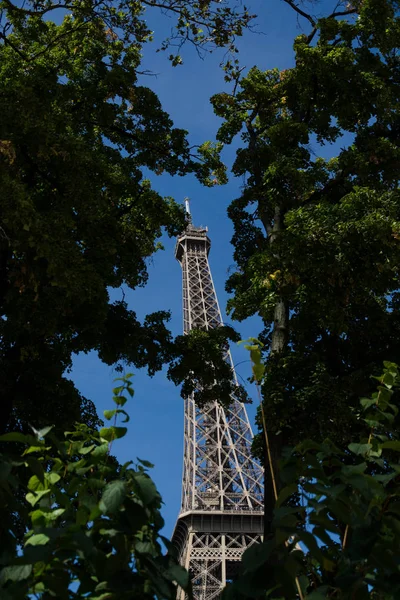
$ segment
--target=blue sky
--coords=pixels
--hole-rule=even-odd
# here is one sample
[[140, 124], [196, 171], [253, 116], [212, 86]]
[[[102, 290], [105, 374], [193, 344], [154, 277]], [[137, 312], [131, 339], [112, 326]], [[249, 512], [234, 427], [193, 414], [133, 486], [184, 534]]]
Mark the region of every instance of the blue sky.
[[[113, 445], [113, 450], [121, 463], [139, 457], [155, 463], [152, 475], [164, 499], [165, 535], [171, 535], [180, 507], [183, 448], [183, 401], [177, 388], [167, 380], [164, 371], [149, 379], [145, 372], [136, 371], [134, 379], [135, 395], [126, 407], [131, 417], [127, 436]], [[200, 60], [194, 49], [188, 46], [182, 50], [184, 65], [174, 68], [169, 65], [166, 53], [156, 53], [156, 43], [145, 48], [143, 66], [158, 75], [143, 77], [143, 84], [152, 88], [159, 96], [164, 108], [172, 116], [175, 126], [189, 130], [191, 143], [195, 144], [214, 138], [219, 121], [214, 115], [209, 100], [210, 96], [227, 88], [219, 64], [223, 55], [220, 51]], [[226, 209], [231, 200], [239, 195], [241, 181], [231, 178], [227, 185], [210, 189], [202, 187], [193, 177], [175, 178], [163, 175], [151, 177], [153, 186], [164, 195], [169, 195], [181, 202], [186, 195], [190, 197], [194, 224], [208, 226], [212, 244], [210, 262], [224, 321], [230, 322], [225, 313], [227, 295], [224, 290], [228, 269], [233, 263], [231, 244], [232, 226], [226, 215]], [[284, 69], [293, 65], [292, 39], [301, 32], [296, 16], [290, 8], [280, 0], [253, 0], [248, 6], [250, 12], [258, 14], [257, 28], [260, 33], [247, 33], [239, 42], [241, 64], [249, 69], [255, 64], [263, 69], [277, 68]], [[149, 280], [146, 287], [133, 291], [124, 289], [130, 307], [141, 317], [153, 311], [169, 309], [172, 313], [170, 327], [174, 335], [182, 333], [181, 269], [173, 254], [175, 240], [164, 238], [165, 250], [157, 253], [149, 264]], [[71, 377], [81, 392], [95, 402], [100, 416], [105, 408], [112, 408], [111, 391], [115, 374], [111, 368], [100, 362], [95, 353], [76, 356]], [[246, 350], [235, 346], [232, 350], [234, 363], [241, 363], [236, 370], [245, 380], [251, 374]], [[170, 19], [155, 13], [149, 16], [150, 26], [167, 37], [172, 26]], [[260, 329], [256, 318], [235, 325], [243, 338], [257, 335]], [[251, 389], [254, 403], [248, 410], [250, 419], [253, 424], [257, 401]], [[230, 164], [234, 155], [234, 147], [225, 152], [225, 161]], [[122, 291], [114, 290], [112, 298], [122, 298]]]

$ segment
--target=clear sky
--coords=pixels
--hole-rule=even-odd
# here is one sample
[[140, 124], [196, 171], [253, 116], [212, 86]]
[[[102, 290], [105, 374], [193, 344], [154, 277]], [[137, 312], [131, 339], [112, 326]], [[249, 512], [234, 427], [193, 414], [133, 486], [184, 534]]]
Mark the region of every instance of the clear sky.
[[[134, 376], [135, 397], [125, 406], [131, 417], [127, 436], [113, 445], [113, 451], [122, 463], [139, 457], [155, 463], [152, 474], [165, 503], [163, 514], [166, 522], [165, 535], [171, 535], [180, 507], [183, 448], [183, 401], [177, 388], [167, 380], [164, 371], [151, 378], [139, 371]], [[175, 68], [171, 67], [164, 52], [155, 53], [156, 43], [144, 49], [143, 67], [158, 75], [143, 77], [143, 84], [152, 88], [159, 96], [164, 108], [171, 116], [176, 126], [190, 131], [190, 141], [195, 144], [214, 138], [219, 121], [214, 115], [209, 100], [211, 95], [227, 89], [219, 64], [223, 53], [216, 53], [199, 59], [194, 49], [188, 46], [182, 50], [184, 65]], [[190, 197], [194, 225], [208, 225], [211, 242], [210, 263], [224, 321], [231, 323], [225, 312], [227, 297], [224, 286], [229, 268], [233, 263], [231, 242], [232, 228], [225, 211], [230, 201], [239, 195], [241, 182], [231, 177], [228, 185], [211, 189], [202, 187], [191, 177], [152, 176], [152, 184], [162, 195], [169, 195], [181, 202], [186, 195]], [[249, 68], [256, 65], [263, 69], [277, 68], [284, 69], [293, 66], [292, 42], [303, 26], [308, 30], [305, 21], [298, 22], [296, 15], [282, 0], [252, 0], [247, 4], [249, 12], [259, 14], [256, 22], [259, 33], [247, 33], [239, 42], [241, 64]], [[129, 306], [141, 317], [153, 311], [169, 309], [172, 313], [170, 327], [174, 335], [181, 334], [182, 328], [181, 270], [173, 254], [175, 240], [164, 238], [165, 250], [158, 252], [148, 266], [149, 281], [146, 287], [132, 291], [126, 288], [125, 293]], [[112, 408], [111, 391], [115, 374], [111, 368], [100, 362], [95, 353], [76, 356], [71, 376], [80, 391], [95, 402], [100, 416], [104, 408]], [[234, 363], [241, 363], [236, 370], [245, 380], [250, 374], [247, 352], [235, 346], [232, 350]], [[149, 16], [150, 26], [167, 37], [172, 25], [171, 19], [154, 14]], [[260, 329], [256, 318], [243, 323], [233, 323], [243, 338], [257, 335]], [[229, 166], [235, 152], [232, 147], [226, 151], [224, 157]], [[250, 420], [254, 422], [256, 399], [250, 388], [255, 403], [248, 408]], [[114, 290], [111, 297], [122, 298], [122, 291]]]

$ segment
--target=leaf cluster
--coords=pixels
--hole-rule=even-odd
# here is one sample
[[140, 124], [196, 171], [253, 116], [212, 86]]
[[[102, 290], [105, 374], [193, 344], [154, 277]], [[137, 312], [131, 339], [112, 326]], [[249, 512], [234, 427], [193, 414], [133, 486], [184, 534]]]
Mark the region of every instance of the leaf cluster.
[[46, 53], [48, 49], [62, 41], [65, 34], [55, 33], [49, 37], [47, 45], [30, 54], [25, 48], [20, 48], [9, 35], [11, 29], [28, 23], [41, 24], [44, 19], [57, 21], [60, 14], [67, 14], [71, 19], [69, 32], [74, 31], [75, 27], [72, 23], [78, 21], [78, 28], [84, 28], [94, 20], [103, 23], [109, 35], [129, 53], [130, 48], [136, 53], [143, 43], [153, 40], [154, 34], [148, 23], [152, 18], [154, 13], [166, 14], [174, 19], [174, 25], [170, 34], [164, 37], [164, 33], [156, 32], [157, 38], [161, 39], [158, 51], [174, 50], [168, 57], [174, 67], [183, 62], [179, 51], [188, 43], [195, 47], [200, 56], [209, 51], [222, 47], [233, 53], [237, 52], [235, 41], [237, 37], [242, 35], [244, 30], [249, 28], [255, 15], [249, 14], [248, 9], [244, 6], [226, 1], [207, 0], [203, 3], [198, 1], [144, 0], [133, 2], [129, 0], [120, 0], [116, 3], [106, 0], [95, 2], [84, 0], [31, 0], [21, 5], [8, 0], [1, 0], [2, 14], [0, 22], [3, 32], [0, 39], [28, 62]]
[[[77, 423], [74, 429], [65, 433], [63, 439], [56, 436], [49, 426], [31, 435], [14, 432], [3, 435], [0, 440], [7, 449], [1, 456], [0, 469], [0, 500], [2, 531], [2, 551], [0, 557], [0, 595], [5, 600], [34, 598], [44, 598], [108, 600], [127, 598], [175, 598], [177, 583], [190, 593], [188, 575], [176, 562], [171, 551], [170, 556], [164, 556], [161, 543], [171, 544], [159, 534], [164, 524], [160, 511], [162, 500], [147, 470], [153, 465], [144, 460], [119, 465], [110, 453], [112, 442], [124, 436], [127, 428], [116, 425], [118, 415], [124, 416], [124, 423], [129, 419], [124, 407], [128, 397], [134, 394], [129, 374], [120, 379], [114, 391], [115, 409], [103, 412], [107, 420], [113, 419], [113, 424], [99, 430], [91, 429], [83, 422]], [[27, 530], [20, 548], [10, 518], [11, 513], [18, 513]], [[19, 491], [25, 487], [25, 501], [21, 501]]]
[[[336, 446], [329, 438], [320, 443], [306, 438], [293, 448], [287, 450], [281, 460], [280, 473], [283, 485], [275, 506], [272, 537], [260, 545], [254, 545], [245, 552], [238, 580], [227, 587], [223, 597], [227, 599], [252, 598], [299, 598], [318, 600], [325, 598], [390, 600], [399, 597], [400, 565], [398, 551], [400, 540], [400, 466], [399, 462], [400, 442], [398, 431], [393, 425], [398, 409], [399, 368], [395, 363], [385, 362], [383, 375], [376, 377], [380, 384], [371, 397], [361, 399], [363, 434], [359, 441], [350, 443], [347, 448]], [[300, 503], [296, 501], [300, 493]]]
[[176, 356], [168, 370], [168, 378], [176, 384], [182, 383], [181, 396], [185, 398], [193, 395], [196, 405], [201, 407], [211, 402], [218, 401], [224, 406], [228, 406], [235, 399], [245, 403], [251, 401], [243, 385], [238, 384], [232, 372], [231, 361], [226, 358], [229, 350], [229, 341], [238, 341], [239, 336], [235, 330], [228, 326], [222, 326], [208, 331], [196, 329], [192, 330], [186, 335], [177, 337], [175, 341]]
[[[371, 394], [370, 372], [377, 374], [387, 354], [400, 361], [398, 300], [399, 262], [398, 224], [400, 215], [399, 180], [399, 65], [397, 51], [400, 40], [398, 2], [394, 0], [365, 0], [344, 5], [323, 19], [307, 15], [306, 6], [288, 0], [288, 4], [312, 26], [311, 35], [299, 35], [294, 42], [295, 66], [286, 70], [253, 68], [235, 84], [232, 93], [220, 93], [212, 99], [216, 114], [224, 120], [217, 138], [226, 145], [240, 138], [232, 173], [245, 181], [240, 197], [231, 203], [228, 212], [234, 226], [233, 246], [237, 268], [227, 281], [227, 291], [233, 294], [228, 305], [234, 319], [241, 320], [257, 313], [263, 321], [261, 340], [266, 361], [263, 396], [273, 432], [282, 431], [286, 443], [294, 444], [311, 431], [320, 442], [327, 434], [339, 442], [349, 441], [350, 431], [357, 432], [358, 424], [356, 417], [359, 395]], [[280, 336], [279, 352], [271, 351], [276, 336]], [[281, 305], [285, 320], [278, 320], [276, 312]]]
[[[1, 227], [0, 232], [0, 375], [3, 383], [0, 393], [0, 430], [26, 429], [29, 422], [39, 428], [51, 422], [61, 429], [76, 422], [84, 411], [90, 426], [98, 423], [94, 404], [82, 397], [65, 375], [71, 368], [73, 353], [95, 351], [109, 365], [122, 361], [147, 369], [151, 375], [171, 359], [171, 337], [166, 325], [169, 315], [162, 311], [147, 316], [142, 323], [123, 301], [110, 302], [109, 291], [126, 285], [133, 289], [146, 283], [149, 258], [160, 248], [159, 238], [164, 232], [173, 237], [185, 227], [184, 209], [151, 187], [148, 173], [182, 176], [191, 172], [208, 185], [225, 175], [218, 157], [218, 147], [208, 143], [196, 154], [188, 143], [187, 132], [174, 126], [154, 91], [139, 83], [142, 46], [152, 37], [144, 16], [145, 7], [169, 10], [180, 19], [184, 13], [192, 24], [200, 15], [215, 31], [221, 44], [237, 32], [233, 23], [240, 16], [233, 10], [225, 32], [219, 34], [209, 2], [201, 8], [197, 3], [152, 3], [69, 0], [62, 2], [35, 1], [16, 6], [9, 0], [2, 0], [0, 15], [0, 180]], [[226, 9], [218, 5], [215, 13]]]

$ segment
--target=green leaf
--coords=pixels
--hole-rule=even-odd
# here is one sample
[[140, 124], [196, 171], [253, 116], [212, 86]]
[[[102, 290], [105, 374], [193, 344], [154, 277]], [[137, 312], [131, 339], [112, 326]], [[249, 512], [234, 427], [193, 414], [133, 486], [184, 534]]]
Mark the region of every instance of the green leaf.
[[100, 529], [99, 533], [107, 537], [114, 537], [120, 533], [120, 531], [113, 528], [107, 529], [103, 528], [101, 529]]
[[26, 495], [26, 500], [33, 506], [46, 495], [50, 494], [50, 490], [40, 490], [42, 491], [31, 492]]
[[126, 417], [120, 422], [126, 423], [130, 421], [130, 418], [128, 414], [125, 410], [120, 409], [116, 412], [118, 412], [118, 414], [122, 414]]
[[384, 406], [390, 401], [392, 397], [393, 391], [391, 391], [385, 387], [382, 386], [378, 386], [379, 394], [378, 399], [379, 397], [379, 401], [378, 406]]
[[350, 477], [357, 474], [363, 474], [367, 466], [365, 462], [363, 462], [356, 465], [344, 465], [342, 469], [342, 473], [347, 477]]
[[386, 372], [382, 380], [382, 381], [387, 388], [391, 389], [393, 386], [395, 382], [396, 378], [392, 373], [388, 372]]
[[135, 551], [139, 554], [153, 554], [154, 552], [154, 545], [152, 542], [148, 541], [140, 541], [140, 540], [135, 542], [134, 547], [135, 547]]
[[254, 379], [260, 384], [264, 376], [265, 371], [265, 367], [264, 364], [259, 363], [261, 364], [254, 364], [252, 368]]
[[269, 557], [275, 546], [274, 541], [269, 541], [259, 544], [254, 544], [249, 547], [244, 553], [242, 559], [242, 563], [245, 570], [249, 572], [255, 571], [265, 563]]
[[93, 521], [97, 519], [101, 514], [102, 516], [102, 512], [97, 504], [91, 510], [88, 519], [88, 521]]
[[[347, 524], [351, 525], [351, 515], [348, 509], [348, 506], [338, 500], [336, 501], [329, 501], [329, 508], [330, 512], [334, 514], [337, 518]], [[333, 531], [333, 527], [331, 527], [330, 531]], [[316, 520], [315, 518], [315, 522], [319, 522]]]
[[172, 564], [168, 569], [166, 573], [169, 578], [177, 583], [181, 588], [186, 589], [189, 584], [189, 574], [183, 566], [176, 564]]
[[51, 472], [49, 473], [45, 473], [45, 475], [44, 476], [46, 481], [49, 485], [53, 485], [58, 482], [61, 478], [61, 476], [56, 472]]
[[279, 508], [287, 499], [298, 491], [298, 486], [296, 483], [290, 484], [292, 485], [287, 486], [281, 490], [275, 504], [276, 508]]
[[44, 488], [44, 480], [40, 481], [40, 479], [35, 475], [34, 475], [29, 479], [27, 488], [32, 491], [43, 490]]
[[148, 468], [154, 468], [154, 464], [153, 464], [150, 462], [149, 461], [138, 458], [137, 457], [137, 461], [145, 467]]
[[36, 436], [40, 439], [45, 437], [53, 428], [55, 426], [48, 426], [39, 430], [35, 430], [35, 432]]
[[115, 439], [119, 439], [125, 436], [127, 432], [127, 428], [125, 427], [115, 427], [114, 426], [113, 431], [114, 429]]
[[376, 419], [378, 418], [373, 419], [369, 419], [365, 418], [364, 420], [367, 425], [372, 428], [379, 427], [380, 425], [380, 421]]
[[114, 403], [121, 407], [125, 405], [127, 401], [127, 398], [123, 396], [114, 396], [113, 399]]
[[54, 510], [48, 509], [37, 509], [30, 514], [33, 527], [43, 527], [51, 523], [64, 513], [66, 509], [64, 508], [59, 508]]
[[313, 528], [312, 533], [312, 534], [320, 539], [325, 545], [330, 546], [333, 544], [333, 539], [327, 532], [324, 528], [317, 526]]
[[119, 409], [115, 409], [111, 410], [107, 410], [103, 411], [104, 415], [107, 420], [109, 420], [116, 415], [122, 414], [125, 415], [125, 420], [124, 418], [122, 422], [128, 422], [130, 419], [128, 414], [125, 410]]
[[296, 534], [301, 541], [301, 542], [305, 544], [309, 550], [312, 556], [317, 559], [321, 564], [324, 558], [324, 557], [322, 552], [316, 540], [315, 536], [311, 533], [307, 531], [303, 531], [299, 530]]
[[35, 446], [30, 446], [23, 452], [22, 456], [23, 456], [36, 452], [42, 452], [45, 450], [49, 450], [50, 448], [43, 445], [37, 445]]
[[8, 581], [12, 581], [16, 582], [21, 581], [27, 579], [30, 575], [32, 571], [32, 565], [30, 564], [28, 565], [16, 565], [8, 566], [4, 568], [0, 571], [0, 584], [4, 583]]
[[396, 363], [394, 363], [387, 361], [383, 361], [383, 366], [384, 364], [385, 369], [394, 374], [397, 374], [398, 372], [398, 367]]
[[349, 450], [355, 454], [365, 456], [372, 448], [372, 444], [368, 443], [363, 444], [359, 443], [352, 443], [348, 445]]
[[310, 522], [319, 526], [328, 531], [330, 531], [336, 535], [336, 536], [340, 535], [340, 530], [330, 518], [327, 514], [327, 509], [325, 509], [317, 513], [312, 513], [310, 517]]
[[116, 439], [122, 438], [126, 433], [128, 428], [124, 427], [120, 427], [112, 426], [113, 427], [106, 428], [102, 428], [100, 431], [100, 437], [110, 442]]
[[108, 420], [112, 419], [112, 417], [114, 417], [117, 412], [117, 409], [112, 409], [114, 410], [105, 410], [103, 411], [104, 417]]
[[34, 585], [32, 589], [32, 593], [36, 594], [34, 595], [42, 594], [46, 592], [46, 585], [43, 583], [45, 582], [41, 582], [34, 584]]
[[360, 403], [365, 410], [368, 408], [373, 405], [376, 405], [376, 399], [372, 398], [361, 398], [360, 401]]
[[48, 536], [43, 533], [39, 533], [32, 536], [25, 542], [25, 546], [32, 545], [32, 546], [43, 545], [47, 544], [47, 543], [50, 539]]
[[[97, 447], [95, 444], [90, 444], [92, 445], [86, 446], [81, 448], [79, 452], [81, 455], [85, 455], [91, 453], [93, 449]], [[107, 446], [108, 448], [108, 445]]]
[[155, 501], [160, 502], [161, 498], [154, 483], [151, 478], [147, 476], [143, 473], [135, 473], [135, 480], [139, 489], [138, 490], [138, 494], [142, 501], [145, 506], [150, 504]]
[[76, 523], [79, 525], [86, 525], [89, 519], [89, 513], [90, 511], [84, 506], [80, 506], [82, 507], [79, 507], [76, 513]]
[[124, 506], [125, 510], [124, 515], [128, 520], [131, 531], [135, 533], [141, 529], [148, 522], [148, 518], [146, 509], [142, 506], [135, 500], [128, 496], [125, 501]]
[[100, 458], [106, 456], [109, 451], [109, 444], [107, 443], [102, 443], [101, 445], [97, 446], [96, 446], [91, 455], [93, 457]]
[[126, 488], [125, 483], [119, 480], [111, 482], [105, 487], [103, 492], [102, 497], [99, 503], [99, 507], [103, 513], [112, 513], [117, 511], [121, 506], [125, 498], [126, 494]]

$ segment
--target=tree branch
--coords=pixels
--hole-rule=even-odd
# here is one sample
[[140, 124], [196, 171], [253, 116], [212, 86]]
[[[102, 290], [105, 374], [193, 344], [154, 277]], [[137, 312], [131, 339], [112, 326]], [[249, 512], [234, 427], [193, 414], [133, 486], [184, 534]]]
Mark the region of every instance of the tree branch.
[[81, 29], [86, 27], [90, 21], [91, 20], [87, 20], [76, 27], [73, 27], [69, 30], [55, 37], [45, 48], [34, 55], [28, 61], [32, 61], [36, 59], [40, 56], [44, 54], [52, 47], [61, 39]]
[[7, 45], [13, 49], [24, 61], [27, 61], [28, 60], [25, 54], [20, 51], [8, 38], [7, 36], [0, 32], [0, 39], [3, 39], [5, 45]]
[[[282, 0], [287, 4], [296, 12], [303, 17], [309, 21], [313, 28], [311, 32], [307, 38], [307, 44], [310, 44], [312, 40], [317, 32], [318, 28], [317, 24], [317, 20], [309, 14], [304, 11], [296, 4], [295, 5], [295, 0]], [[351, 8], [344, 11], [336, 11], [336, 10], [326, 17], [327, 19], [334, 18], [341, 16], [346, 16], [357, 13], [359, 11], [355, 8]]]
[[357, 13], [359, 11], [355, 8], [353, 8], [346, 11], [342, 11], [334, 12], [326, 18], [333, 18], [339, 16], [346, 16], [348, 15]]
[[11, 11], [22, 13], [26, 15], [33, 16], [43, 15], [51, 11], [60, 8], [68, 9], [68, 5], [63, 3], [61, 4], [56, 4], [39, 11], [35, 11], [16, 6], [9, 0], [3, 0]]
[[294, 0], [282, 0], [286, 3], [292, 8], [300, 15], [307, 19], [311, 24], [314, 28], [316, 26], [316, 22], [314, 18], [310, 15], [304, 11], [297, 5], [295, 4]]

